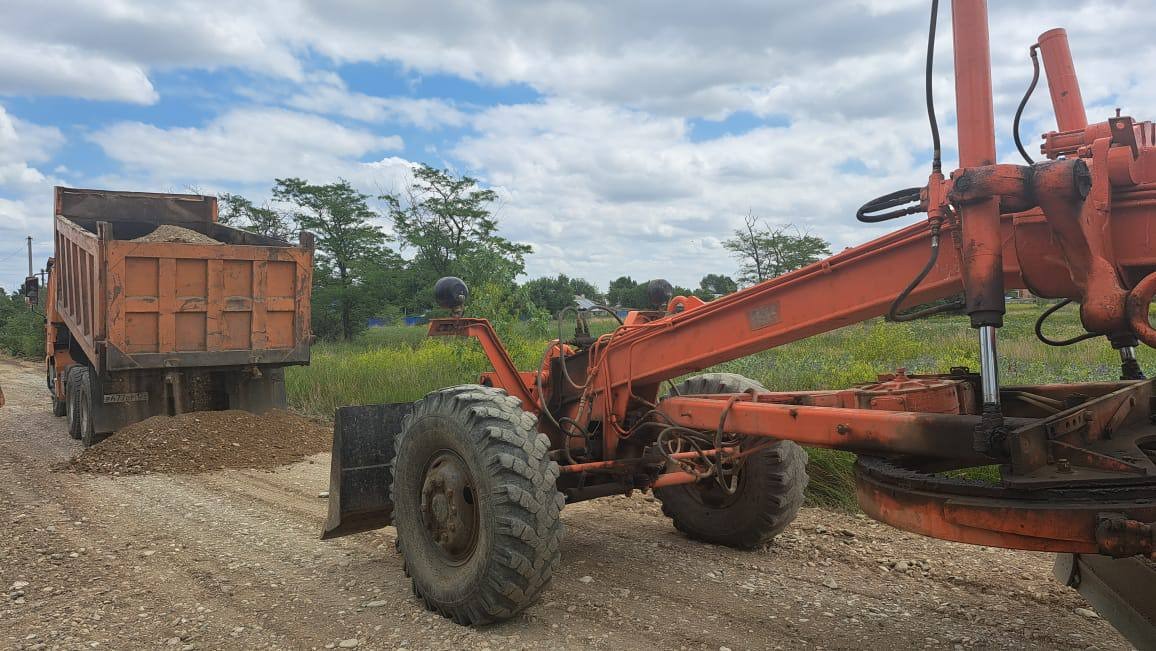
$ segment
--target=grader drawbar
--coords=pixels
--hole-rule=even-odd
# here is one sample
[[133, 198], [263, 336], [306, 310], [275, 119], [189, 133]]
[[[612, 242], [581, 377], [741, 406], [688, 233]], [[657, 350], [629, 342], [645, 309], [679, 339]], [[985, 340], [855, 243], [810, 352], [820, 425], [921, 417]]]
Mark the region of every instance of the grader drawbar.
[[[479, 624], [509, 618], [531, 603], [548, 582], [559, 555], [563, 503], [652, 490], [677, 528], [695, 539], [743, 548], [761, 546], [790, 524], [801, 504], [807, 479], [805, 445], [856, 452], [857, 499], [867, 515], [905, 530], [959, 542], [1061, 553], [1056, 570], [1140, 646], [1154, 646], [1152, 558], [1156, 515], [1156, 399], [1135, 357], [1138, 344], [1156, 345], [1148, 314], [1156, 283], [1156, 136], [1152, 124], [1118, 114], [1089, 124], [1063, 29], [1048, 30], [1029, 50], [1033, 63], [1042, 60], [1059, 128], [1044, 135], [1037, 163], [1015, 137], [1026, 164], [997, 163], [986, 6], [984, 0], [954, 0], [952, 8], [960, 167], [945, 177], [930, 87], [937, 3], [933, 1], [926, 79], [934, 156], [927, 184], [871, 200], [856, 215], [870, 223], [921, 213], [926, 219], [807, 267], [710, 302], [671, 294], [668, 283], [651, 283], [654, 310], [632, 311], [610, 334], [592, 336], [581, 314], [572, 339], [551, 341], [537, 369], [518, 371], [488, 321], [462, 316], [468, 290], [457, 278], [439, 280], [436, 298], [455, 315], [430, 322], [430, 336], [474, 337], [494, 365], [478, 383], [435, 391], [413, 405], [346, 408], [337, 415], [329, 537], [393, 523], [415, 593], [427, 606], [461, 623]], [[775, 391], [742, 377], [703, 369], [870, 318], [906, 321], [948, 311], [964, 313], [977, 334], [979, 369], [952, 368], [934, 375], [884, 374], [871, 384], [826, 391]], [[1020, 288], [1060, 302], [1036, 324], [1042, 345], [1067, 345], [1093, 338], [1120, 351], [1120, 381], [1007, 387], [999, 381], [997, 336], [1005, 311], [1005, 291]], [[1076, 303], [1086, 334], [1059, 342], [1045, 335], [1043, 319], [1069, 303]], [[999, 480], [962, 479], [960, 469], [998, 465]]]

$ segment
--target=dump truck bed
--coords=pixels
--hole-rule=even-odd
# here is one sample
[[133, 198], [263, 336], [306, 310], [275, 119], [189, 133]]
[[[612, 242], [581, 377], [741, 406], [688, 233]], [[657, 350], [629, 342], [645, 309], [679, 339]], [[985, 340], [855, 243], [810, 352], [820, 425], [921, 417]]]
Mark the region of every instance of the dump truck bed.
[[[304, 235], [301, 246], [217, 224], [215, 197], [134, 193], [57, 188], [55, 221], [57, 292], [56, 311], [97, 371], [218, 366], [306, 364], [309, 359], [312, 238]], [[179, 226], [212, 239], [214, 243], [147, 241], [149, 234], [164, 224]]]

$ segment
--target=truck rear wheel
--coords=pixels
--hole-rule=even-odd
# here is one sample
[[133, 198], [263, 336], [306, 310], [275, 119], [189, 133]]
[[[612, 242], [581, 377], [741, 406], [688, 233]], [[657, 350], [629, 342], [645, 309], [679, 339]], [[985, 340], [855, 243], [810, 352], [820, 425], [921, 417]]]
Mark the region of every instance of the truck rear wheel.
[[399, 547], [415, 594], [429, 608], [463, 625], [478, 625], [511, 618], [532, 603], [549, 582], [559, 558], [563, 528], [559, 515], [565, 500], [555, 485], [560, 470], [549, 457], [549, 439], [536, 430], [536, 418], [522, 410], [520, 401], [499, 390], [474, 384], [435, 391], [416, 403], [396, 439], [391, 492]]
[[55, 366], [51, 364], [46, 364], [46, 382], [51, 398], [52, 414], [56, 417], [65, 416], [67, 412], [67, 400], [60, 400], [57, 396], [56, 386], [58, 381]]
[[[753, 444], [766, 446], [747, 457], [739, 473], [737, 491], [729, 495], [713, 478], [696, 483], [657, 489], [653, 493], [661, 501], [663, 514], [671, 518], [676, 528], [691, 538], [715, 544], [747, 549], [760, 547], [781, 532], [795, 519], [802, 504], [808, 477], [806, 471], [807, 453], [792, 441], [776, 441], [768, 445], [757, 439]], [[739, 375], [722, 373], [712, 373], [689, 378], [675, 387], [679, 395], [737, 393], [750, 390], [767, 391], [759, 383]]]
[[65, 376], [66, 415], [67, 417], [69, 435], [74, 439], [80, 439], [80, 433], [79, 412], [77, 408], [79, 396], [78, 394], [79, 384], [78, 374], [82, 367], [78, 365], [68, 367]]
[[94, 395], [93, 384], [93, 370], [87, 367], [81, 367], [77, 374], [77, 397], [75, 410], [78, 414], [78, 421], [79, 437], [85, 447], [90, 447], [97, 442], [93, 417], [95, 406], [93, 402]]

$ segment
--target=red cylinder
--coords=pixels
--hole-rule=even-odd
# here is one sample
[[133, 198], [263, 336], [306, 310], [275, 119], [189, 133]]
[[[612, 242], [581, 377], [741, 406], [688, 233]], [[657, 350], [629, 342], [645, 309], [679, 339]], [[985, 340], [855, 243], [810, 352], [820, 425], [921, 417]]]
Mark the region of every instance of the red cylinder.
[[[996, 161], [995, 131], [986, 0], [954, 0], [952, 7], [960, 168], [994, 165]], [[998, 198], [964, 205], [961, 211], [963, 245], [963, 276], [967, 309], [973, 328], [988, 325], [1001, 326], [1004, 308], [1002, 265], [1002, 247]]]
[[1043, 33], [1039, 37], [1038, 41], [1059, 131], [1066, 131], [1082, 129], [1087, 126], [1087, 118], [1065, 28], [1056, 28]]

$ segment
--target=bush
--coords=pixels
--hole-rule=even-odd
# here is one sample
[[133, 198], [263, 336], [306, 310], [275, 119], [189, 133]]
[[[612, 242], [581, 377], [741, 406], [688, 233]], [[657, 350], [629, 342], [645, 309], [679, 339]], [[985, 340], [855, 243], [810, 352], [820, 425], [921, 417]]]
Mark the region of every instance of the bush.
[[24, 297], [19, 295], [7, 295], [0, 289], [0, 351], [13, 356], [35, 359], [43, 358], [44, 354], [45, 333], [43, 316], [29, 307], [26, 303]]

